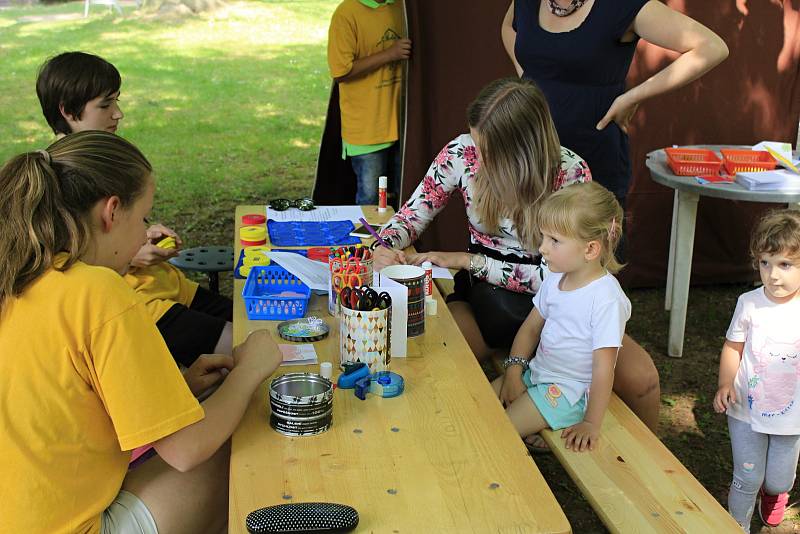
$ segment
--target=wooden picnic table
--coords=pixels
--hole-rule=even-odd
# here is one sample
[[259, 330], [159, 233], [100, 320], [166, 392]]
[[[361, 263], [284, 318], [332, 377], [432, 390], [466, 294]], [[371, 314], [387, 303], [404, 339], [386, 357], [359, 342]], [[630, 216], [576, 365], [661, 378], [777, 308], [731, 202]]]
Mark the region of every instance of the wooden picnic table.
[[[393, 358], [389, 368], [403, 376], [407, 385], [402, 396], [388, 400], [369, 395], [365, 401], [357, 399], [351, 390], [335, 390], [332, 428], [319, 436], [291, 438], [277, 433], [269, 426], [268, 381], [259, 388], [232, 439], [229, 526], [230, 533], [246, 533], [245, 516], [257, 508], [285, 503], [323, 501], [352, 505], [360, 514], [359, 532], [535, 532], [562, 533], [571, 531], [567, 519], [507, 417], [436, 288], [438, 315], [426, 317], [426, 334], [408, 340], [408, 358]], [[338, 321], [328, 314], [326, 297], [312, 296], [309, 314], [324, 319], [332, 331], [327, 339], [313, 344], [320, 360], [334, 363], [334, 379], [339, 375]], [[243, 280], [234, 281], [234, 344], [242, 342], [251, 330], [267, 327], [280, 344], [275, 322], [248, 321], [241, 296]], [[263, 206], [239, 206], [236, 210], [236, 234], [243, 214], [263, 212]], [[274, 375], [303, 371], [318, 372], [318, 365], [282, 367]], [[364, 208], [366, 220], [380, 222], [389, 218], [369, 206]]]

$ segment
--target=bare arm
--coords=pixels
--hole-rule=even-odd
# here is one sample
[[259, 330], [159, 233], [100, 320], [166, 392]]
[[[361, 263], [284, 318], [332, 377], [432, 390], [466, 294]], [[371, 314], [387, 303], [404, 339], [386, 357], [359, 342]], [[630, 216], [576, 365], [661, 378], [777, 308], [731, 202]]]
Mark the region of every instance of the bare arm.
[[242, 418], [254, 391], [278, 367], [283, 357], [267, 330], [260, 330], [251, 334], [245, 342], [234, 350], [235, 367], [230, 372], [220, 387], [203, 403], [205, 418], [154, 443], [154, 447], [162, 458], [173, 467], [182, 472], [188, 471], [210, 458], [225, 441], [230, 437]]
[[730, 404], [736, 402], [734, 383], [735, 378], [738, 372], [743, 351], [744, 346], [744, 342], [734, 342], [726, 339], [721, 352], [718, 380], [718, 389], [713, 402], [714, 408], [718, 413], [722, 413], [728, 408]]
[[[538, 346], [545, 321], [538, 310], [534, 307], [520, 327], [515, 337], [509, 355], [530, 358]], [[524, 370], [521, 365], [511, 365], [506, 369], [500, 392], [500, 399], [505, 406], [511, 403], [526, 391], [522, 376]]]
[[350, 71], [346, 74], [340, 77], [334, 78], [336, 82], [342, 82], [351, 80], [374, 71], [388, 63], [395, 61], [409, 59], [411, 51], [411, 41], [406, 38], [396, 39], [391, 47], [366, 57], [354, 60]]
[[522, 77], [523, 70], [516, 59], [514, 50], [516, 38], [516, 32], [512, 26], [514, 10], [514, 1], [512, 1], [504, 17], [501, 27], [501, 38], [505, 49], [514, 66], [518, 76]]
[[672, 9], [656, 0], [651, 0], [638, 13], [631, 28], [635, 33], [647, 41], [661, 47], [680, 53], [680, 57], [652, 77], [618, 97], [596, 127], [602, 130], [612, 119], [625, 131], [637, 106], [643, 101], [652, 97], [681, 87], [700, 77], [724, 60], [728, 55], [728, 48], [722, 39], [700, 23]]
[[594, 449], [599, 438], [603, 418], [608, 406], [612, 391], [614, 376], [614, 369], [617, 357], [618, 347], [604, 347], [593, 351], [593, 358], [592, 377], [588, 404], [583, 421], [564, 430], [561, 435], [566, 439], [565, 445], [569, 449], [583, 451], [587, 449]]

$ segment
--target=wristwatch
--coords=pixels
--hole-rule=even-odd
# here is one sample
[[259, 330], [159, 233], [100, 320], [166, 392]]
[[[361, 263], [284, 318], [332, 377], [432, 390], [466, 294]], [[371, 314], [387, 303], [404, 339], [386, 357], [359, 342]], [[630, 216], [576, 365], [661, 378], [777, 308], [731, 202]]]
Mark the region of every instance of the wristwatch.
[[485, 270], [487, 261], [486, 256], [479, 253], [471, 254], [470, 258], [469, 271], [472, 276], [478, 276]]
[[518, 356], [508, 356], [503, 362], [503, 366], [504, 370], [508, 369], [511, 365], [520, 365], [523, 369], [523, 371], [529, 369], [529, 364], [528, 359]]

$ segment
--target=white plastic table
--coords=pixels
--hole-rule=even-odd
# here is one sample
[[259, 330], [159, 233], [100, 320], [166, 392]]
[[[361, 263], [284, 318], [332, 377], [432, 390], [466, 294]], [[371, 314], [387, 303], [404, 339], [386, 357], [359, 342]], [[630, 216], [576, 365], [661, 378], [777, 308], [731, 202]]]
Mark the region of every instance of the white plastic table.
[[[751, 191], [737, 184], [699, 184], [693, 176], [678, 176], [673, 174], [666, 162], [666, 152], [662, 149], [648, 153], [646, 164], [654, 181], [660, 184], [674, 189], [674, 198], [665, 301], [665, 309], [670, 311], [670, 321], [668, 343], [668, 355], [674, 357], [682, 357], [684, 339], [698, 201], [701, 196], [756, 202], [781, 203], [800, 209], [800, 192], [762, 191]], [[719, 155], [720, 148], [750, 148], [725, 145], [700, 145], [692, 148], [706, 148], [714, 151]]]

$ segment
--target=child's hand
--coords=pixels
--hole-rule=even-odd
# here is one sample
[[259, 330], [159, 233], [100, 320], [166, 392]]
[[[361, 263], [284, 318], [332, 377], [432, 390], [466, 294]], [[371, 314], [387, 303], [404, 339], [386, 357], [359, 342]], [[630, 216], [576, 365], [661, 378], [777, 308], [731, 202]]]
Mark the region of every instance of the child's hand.
[[152, 224], [147, 230], [147, 238], [150, 243], [154, 244], [167, 237], [172, 237], [176, 242], [177, 248], [182, 247], [182, 241], [175, 231], [161, 224]]
[[[160, 224], [156, 224], [149, 227], [147, 233], [148, 242], [141, 247], [130, 263], [132, 267], [146, 267], [158, 264], [171, 258], [177, 256], [182, 245], [182, 241], [178, 235], [171, 229]], [[163, 248], [156, 246], [157, 242], [166, 237], [171, 237], [175, 239], [176, 244], [176, 248]]]
[[203, 354], [186, 370], [183, 376], [193, 394], [196, 396], [222, 381], [229, 370], [233, 369], [234, 365], [234, 360], [230, 355], [218, 354]]
[[394, 61], [407, 59], [410, 57], [411, 49], [411, 40], [406, 38], [402, 38], [394, 41], [391, 47], [386, 50], [387, 55], [390, 61]]
[[713, 403], [714, 408], [717, 413], [724, 413], [730, 405], [736, 403], [736, 396], [734, 384], [728, 384], [726, 385], [720, 386], [715, 396]]
[[522, 368], [516, 364], [508, 368], [504, 376], [503, 383], [501, 388], [499, 397], [503, 406], [508, 406], [523, 394], [527, 389], [522, 379]]
[[566, 429], [562, 432], [561, 437], [565, 439], [565, 444], [566, 448], [582, 452], [588, 449], [593, 451], [598, 442], [600, 433], [600, 426], [586, 421], [581, 422]]
[[233, 349], [234, 368], [243, 370], [260, 376], [262, 380], [270, 376], [277, 368], [283, 360], [283, 356], [276, 343], [272, 338], [268, 330], [262, 329], [250, 333], [245, 341]]

